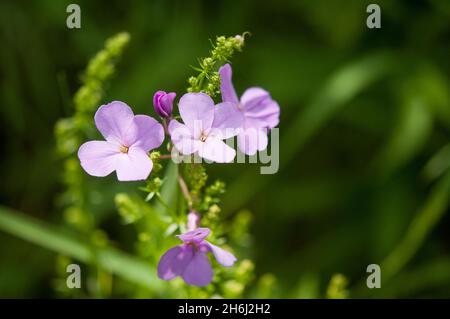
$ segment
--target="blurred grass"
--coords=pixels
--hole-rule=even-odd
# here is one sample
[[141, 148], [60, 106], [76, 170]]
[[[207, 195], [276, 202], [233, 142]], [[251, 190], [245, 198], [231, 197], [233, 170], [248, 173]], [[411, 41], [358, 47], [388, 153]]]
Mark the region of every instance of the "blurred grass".
[[149, 289], [156, 291], [161, 288], [164, 283], [156, 277], [156, 270], [151, 268], [146, 262], [142, 261], [135, 257], [110, 247], [96, 247], [90, 243], [84, 238], [75, 236], [69, 232], [53, 225], [49, 225], [43, 222], [6, 207], [0, 207], [0, 229], [13, 235], [63, 255], [71, 257], [80, 262], [98, 266], [138, 285], [142, 285]]
[[448, 171], [433, 189], [428, 199], [425, 203], [423, 208], [418, 212], [416, 217], [412, 221], [404, 237], [381, 264], [384, 280], [388, 281], [393, 276], [397, 273], [412, 259], [414, 255], [423, 243], [427, 236], [441, 219], [443, 215], [448, 209], [450, 197], [450, 171]]

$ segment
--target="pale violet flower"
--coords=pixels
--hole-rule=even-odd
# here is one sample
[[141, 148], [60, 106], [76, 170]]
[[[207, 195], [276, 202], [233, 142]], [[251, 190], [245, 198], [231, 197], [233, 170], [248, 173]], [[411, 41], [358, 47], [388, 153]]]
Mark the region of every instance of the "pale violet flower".
[[213, 271], [207, 256], [207, 252], [212, 252], [218, 262], [225, 267], [229, 267], [233, 265], [237, 259], [234, 255], [227, 251], [204, 240], [210, 234], [210, 229], [206, 228], [199, 228], [176, 236], [183, 241], [183, 244], [179, 245], [168, 250], [161, 258], [158, 265], [158, 277], [164, 280], [171, 280], [180, 275], [186, 283], [196, 286], [206, 286], [212, 281]]
[[171, 116], [173, 108], [173, 102], [176, 96], [175, 92], [166, 93], [165, 91], [158, 91], [154, 94], [153, 99], [153, 103], [155, 111], [160, 117], [164, 118], [168, 118]]
[[162, 125], [150, 116], [142, 115], [134, 115], [130, 107], [124, 103], [119, 101], [115, 101], [106, 105], [102, 105], [97, 111], [94, 118], [96, 126], [106, 141], [90, 141], [85, 143], [79, 148], [78, 155], [82, 167], [89, 174], [93, 176], [104, 177], [116, 170], [118, 181], [128, 181], [145, 180], [149, 175], [152, 169], [153, 164], [148, 154], [149, 151], [160, 146], [164, 139], [164, 131]]
[[187, 217], [187, 229], [188, 231], [193, 230], [199, 227], [200, 219], [200, 215], [195, 211], [190, 211]]
[[243, 124], [239, 132], [238, 139], [238, 146], [241, 151], [248, 155], [253, 155], [258, 151], [266, 149], [268, 142], [268, 130], [273, 128], [278, 125], [280, 110], [278, 103], [272, 99], [269, 93], [263, 89], [258, 87], [252, 87], [246, 90], [239, 100], [232, 83], [232, 70], [230, 64], [226, 64], [219, 69], [221, 81], [221, 92], [223, 102], [228, 102], [233, 104], [235, 108], [239, 110], [243, 118]]
[[201, 157], [208, 160], [220, 163], [227, 163], [232, 161], [236, 155], [236, 151], [225, 143], [224, 140], [237, 135], [237, 129], [242, 126], [242, 117], [240, 113], [232, 103], [225, 102], [215, 105], [211, 97], [203, 93], [187, 93], [182, 96], [179, 102], [179, 111], [184, 124], [174, 120], [170, 121], [168, 129], [173, 143], [176, 149], [184, 155], [188, 155], [196, 153]]

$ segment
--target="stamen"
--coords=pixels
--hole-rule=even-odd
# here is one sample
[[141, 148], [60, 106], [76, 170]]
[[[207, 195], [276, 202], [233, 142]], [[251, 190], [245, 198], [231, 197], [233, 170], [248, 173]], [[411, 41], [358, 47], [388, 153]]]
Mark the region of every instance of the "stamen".
[[129, 147], [125, 146], [122, 145], [120, 148], [120, 152], [125, 153], [125, 154], [128, 153]]
[[205, 142], [207, 138], [207, 134], [206, 136], [203, 132], [200, 137], [200, 141], [203, 142]]

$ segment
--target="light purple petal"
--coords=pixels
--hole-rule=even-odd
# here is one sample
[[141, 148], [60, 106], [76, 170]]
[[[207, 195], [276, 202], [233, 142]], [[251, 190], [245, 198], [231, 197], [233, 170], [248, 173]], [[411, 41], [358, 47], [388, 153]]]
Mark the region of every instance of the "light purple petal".
[[198, 228], [200, 223], [200, 217], [199, 213], [198, 213], [193, 210], [191, 210], [188, 215], [187, 218], [187, 230], [189, 231], [194, 230]]
[[220, 84], [222, 98], [223, 102], [230, 102], [236, 105], [239, 101], [236, 93], [232, 83], [232, 70], [230, 64], [226, 64], [220, 68], [219, 71], [221, 82], [221, 86]]
[[153, 118], [149, 116], [145, 115], [136, 115], [134, 118], [134, 122], [137, 127], [137, 134], [135, 142], [131, 145], [139, 147], [145, 151], [149, 151], [153, 149], [158, 148], [162, 143], [164, 139], [164, 130], [162, 125]]
[[262, 151], [267, 147], [268, 143], [267, 130], [265, 129], [247, 128], [249, 129], [244, 130], [240, 132], [237, 139], [238, 141], [238, 146], [241, 151], [245, 154], [250, 155], [254, 155], [258, 151]]
[[97, 111], [95, 115], [95, 122], [98, 129], [107, 141], [128, 146], [129, 146], [136, 140], [137, 129], [133, 122], [134, 116], [133, 112], [129, 106], [122, 102], [118, 101], [115, 101], [101, 106]]
[[261, 88], [257, 87], [253, 87], [246, 90], [241, 97], [240, 102], [241, 106], [244, 110], [245, 111], [249, 111], [256, 107], [259, 108], [260, 105], [266, 100], [270, 100], [271, 98], [269, 93], [265, 90]]
[[188, 264], [183, 273], [182, 276], [186, 283], [196, 286], [205, 286], [209, 284], [212, 280], [213, 274], [212, 268], [207, 256], [204, 252], [197, 251], [189, 264]]
[[237, 108], [237, 105], [229, 102], [224, 102], [216, 105], [214, 115], [214, 119], [211, 132], [219, 139], [227, 139], [237, 135], [238, 129], [242, 127], [244, 122], [244, 116], [242, 112]]
[[228, 163], [232, 161], [236, 155], [236, 151], [221, 140], [213, 137], [208, 137], [204, 143], [201, 143], [200, 147], [198, 151], [199, 156], [208, 160], [213, 161], [219, 163]]
[[152, 169], [153, 165], [152, 161], [148, 155], [145, 151], [138, 147], [129, 147], [128, 153], [122, 153], [117, 156], [116, 169], [117, 177], [119, 181], [130, 181], [145, 180], [149, 175]]
[[176, 97], [176, 93], [174, 92], [170, 92], [168, 93], [162, 97], [160, 101], [165, 110], [168, 114], [170, 116], [172, 112], [173, 107], [173, 103]]
[[256, 107], [253, 108], [249, 111], [245, 112], [245, 116], [244, 127], [273, 128], [278, 125], [279, 121], [280, 109], [278, 104], [275, 100], [267, 99], [262, 101], [262, 103]]
[[171, 139], [177, 150], [181, 153], [185, 155], [189, 155], [197, 151], [201, 142], [193, 137], [191, 130], [185, 125], [180, 123], [176, 120], [171, 120], [168, 128], [170, 136], [171, 134]]
[[190, 128], [193, 133], [194, 137], [200, 136], [201, 131], [210, 129], [214, 118], [214, 102], [211, 97], [206, 94], [202, 93], [185, 93], [181, 98], [179, 102], [179, 109], [181, 117], [186, 126]]
[[86, 172], [92, 176], [103, 177], [108, 175], [115, 170], [116, 166], [116, 159], [120, 154], [120, 150], [118, 145], [103, 141], [90, 141], [81, 145], [78, 151], [78, 155], [81, 165]]
[[237, 258], [231, 253], [215, 245], [214, 245], [207, 241], [203, 241], [208, 246], [218, 262], [224, 266], [226, 267], [230, 267], [231, 266], [236, 262]]
[[165, 91], [158, 91], [154, 94], [153, 98], [153, 102], [154, 108], [157, 114], [162, 117], [165, 118], [169, 117], [171, 115], [173, 107], [173, 102], [176, 96], [175, 92], [166, 93]]
[[177, 237], [181, 239], [184, 243], [193, 243], [197, 244], [203, 241], [210, 233], [210, 229], [208, 228], [197, 228], [197, 229], [183, 233], [184, 234], [177, 235]]
[[193, 247], [186, 245], [179, 245], [168, 250], [161, 258], [158, 264], [158, 277], [164, 280], [170, 280], [182, 274], [185, 270], [187, 266], [192, 260], [194, 256]]

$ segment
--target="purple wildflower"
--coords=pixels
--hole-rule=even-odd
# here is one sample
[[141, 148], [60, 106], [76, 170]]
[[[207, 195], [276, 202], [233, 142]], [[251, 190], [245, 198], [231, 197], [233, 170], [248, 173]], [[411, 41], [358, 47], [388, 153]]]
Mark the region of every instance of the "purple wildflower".
[[83, 169], [89, 174], [93, 176], [104, 177], [116, 170], [118, 181], [126, 181], [145, 180], [152, 170], [153, 164], [148, 155], [149, 151], [160, 146], [164, 138], [163, 126], [150, 116], [142, 115], [134, 115], [130, 107], [124, 103], [119, 101], [115, 101], [106, 105], [102, 105], [97, 111], [94, 117], [97, 129], [101, 132], [106, 141], [90, 141], [85, 143], [79, 148], [78, 155]]
[[164, 91], [158, 91], [154, 94], [153, 98], [153, 102], [154, 108], [156, 112], [159, 116], [163, 118], [167, 118], [171, 116], [173, 107], [173, 102], [177, 94], [173, 92], [167, 93]]
[[272, 99], [269, 93], [263, 89], [258, 87], [251, 87], [245, 91], [239, 100], [232, 83], [232, 70], [230, 64], [226, 64], [219, 69], [219, 73], [221, 78], [221, 90], [223, 102], [231, 102], [240, 111], [243, 117], [243, 124], [238, 136], [238, 145], [240, 150], [247, 155], [253, 155], [258, 151], [264, 150], [268, 144], [268, 130], [273, 128], [278, 125], [280, 110], [278, 103]]
[[161, 258], [158, 265], [158, 277], [164, 280], [170, 280], [180, 275], [186, 283], [196, 286], [206, 286], [212, 281], [213, 271], [207, 256], [207, 252], [212, 252], [218, 262], [226, 267], [232, 266], [237, 259], [234, 255], [212, 244], [204, 239], [210, 234], [210, 228], [199, 228], [176, 236], [183, 241], [183, 244], [179, 245], [168, 250]]
[[200, 157], [220, 163], [231, 162], [234, 158], [236, 154], [235, 150], [222, 141], [238, 134], [237, 129], [242, 126], [242, 116], [232, 103], [226, 102], [215, 105], [212, 99], [207, 94], [201, 93], [187, 93], [182, 96], [179, 102], [179, 111], [184, 124], [174, 120], [170, 121], [168, 129], [173, 143], [178, 151], [186, 156], [197, 152]]

